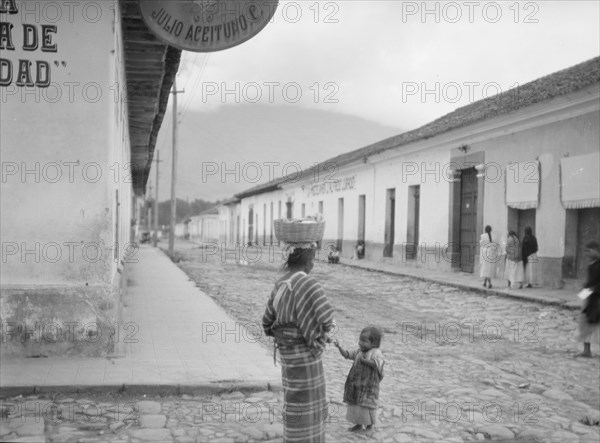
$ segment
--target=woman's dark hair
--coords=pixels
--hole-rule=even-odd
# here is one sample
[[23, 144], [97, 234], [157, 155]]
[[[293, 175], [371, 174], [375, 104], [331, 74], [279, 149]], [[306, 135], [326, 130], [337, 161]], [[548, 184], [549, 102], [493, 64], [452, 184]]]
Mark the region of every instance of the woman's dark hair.
[[485, 228], [485, 232], [488, 234], [489, 240], [491, 243], [492, 241], [491, 233], [492, 229], [490, 225], [486, 225]]
[[379, 348], [383, 334], [381, 330], [378, 328], [374, 326], [369, 326], [364, 328], [361, 332], [361, 334], [366, 333], [368, 334], [372, 343], [374, 347]]
[[528, 226], [524, 228], [524, 233], [529, 236], [533, 235], [532, 232], [532, 228]]
[[314, 259], [316, 249], [312, 248], [295, 248], [288, 254], [286, 262], [282, 265], [282, 270], [299, 269], [304, 268], [311, 259]]

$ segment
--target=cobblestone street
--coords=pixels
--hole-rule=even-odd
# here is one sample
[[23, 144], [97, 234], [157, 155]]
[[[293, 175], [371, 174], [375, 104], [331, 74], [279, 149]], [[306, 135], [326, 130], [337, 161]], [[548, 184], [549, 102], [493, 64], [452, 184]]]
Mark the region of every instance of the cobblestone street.
[[[442, 285], [341, 266], [317, 263], [312, 274], [321, 282], [335, 310], [338, 327], [337, 338], [345, 348], [356, 347], [360, 329], [369, 324], [378, 324], [385, 332], [381, 348], [386, 358], [386, 374], [381, 386], [382, 409], [380, 431], [374, 437], [381, 441], [467, 441], [488, 438], [503, 440], [596, 442], [600, 440], [598, 423], [600, 359], [573, 359], [582, 345], [576, 341], [577, 312], [534, 303], [464, 291]], [[255, 263], [237, 264], [231, 255], [223, 264], [218, 255], [198, 248], [182, 249], [180, 265], [197, 284], [251, 331], [257, 331], [267, 298], [277, 277], [280, 255], [270, 260], [265, 250]], [[346, 434], [345, 408], [341, 402], [345, 378], [350, 366], [332, 345], [324, 357], [328, 386], [328, 394], [337, 423], [332, 423], [329, 432], [338, 439], [349, 440], [363, 438]], [[260, 336], [261, 342], [273, 347], [268, 337]], [[597, 424], [588, 427], [581, 422]]]
[[[321, 282], [335, 310], [337, 325], [336, 337], [345, 348], [355, 348], [360, 330], [368, 324], [378, 324], [385, 332], [381, 347], [386, 358], [385, 375], [381, 385], [380, 425], [372, 437], [349, 433], [342, 398], [344, 381], [350, 366], [331, 345], [324, 357], [330, 404], [327, 431], [329, 441], [436, 442], [484, 441], [569, 442], [600, 442], [598, 421], [600, 360], [572, 358], [581, 349], [575, 338], [577, 311], [459, 290], [453, 287], [337, 265], [317, 263], [312, 274]], [[183, 442], [235, 442], [282, 441], [281, 409], [281, 392], [235, 392], [214, 396], [134, 396], [123, 394], [39, 395], [2, 399], [1, 441], [34, 442], [140, 442], [148, 441]], [[178, 243], [178, 265], [239, 323], [235, 325], [198, 324], [208, 334], [222, 333], [222, 340], [258, 340], [270, 350], [273, 342], [261, 334], [260, 319], [282, 261], [264, 256], [261, 261], [237, 263], [232, 254], [225, 263], [218, 256], [188, 243]]]

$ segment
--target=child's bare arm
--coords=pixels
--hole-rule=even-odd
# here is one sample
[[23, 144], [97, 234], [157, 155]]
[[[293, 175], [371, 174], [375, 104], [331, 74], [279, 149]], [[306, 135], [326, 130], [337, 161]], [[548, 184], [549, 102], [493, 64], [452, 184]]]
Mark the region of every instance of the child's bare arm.
[[333, 341], [334, 344], [338, 349], [340, 353], [344, 358], [348, 359], [350, 354], [349, 351], [345, 350], [340, 346], [338, 341], [336, 340]]

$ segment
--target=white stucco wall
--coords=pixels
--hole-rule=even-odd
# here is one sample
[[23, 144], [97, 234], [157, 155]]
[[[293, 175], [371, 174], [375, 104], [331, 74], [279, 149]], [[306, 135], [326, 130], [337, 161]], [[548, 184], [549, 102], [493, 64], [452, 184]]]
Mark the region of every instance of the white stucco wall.
[[[560, 200], [560, 159], [566, 156], [575, 156], [598, 151], [600, 136], [598, 84], [512, 113], [486, 120], [388, 151], [351, 165], [342, 166], [325, 164], [321, 174], [306, 172], [301, 180], [293, 180], [281, 185], [282, 189], [244, 198], [240, 203], [245, 242], [247, 238], [249, 205], [253, 205], [258, 216], [258, 225], [254, 229], [262, 245], [263, 222], [263, 204], [272, 202], [277, 213], [278, 201], [282, 202], [282, 217], [286, 216], [285, 201], [293, 201], [293, 217], [300, 217], [303, 203], [306, 216], [318, 212], [319, 202], [323, 201], [323, 214], [326, 220], [325, 241], [338, 241], [338, 200], [344, 198], [344, 219], [342, 239], [346, 242], [356, 241], [358, 232], [358, 196], [362, 194], [366, 197], [365, 239], [373, 258], [381, 257], [385, 235], [386, 189], [395, 189], [395, 260], [407, 240], [409, 186], [420, 185], [419, 241], [420, 251], [414, 265], [451, 270], [449, 242], [459, 242], [450, 231], [450, 221], [454, 223], [454, 233], [460, 223], [457, 202], [452, 203], [450, 172], [459, 162], [465, 168], [482, 162], [489, 167], [485, 178], [476, 178], [479, 184], [484, 183], [478, 192], [483, 204], [478, 209], [476, 233], [480, 233], [487, 224], [492, 226], [494, 239], [502, 243], [507, 236], [509, 211], [505, 197], [508, 165], [512, 162], [521, 163], [539, 160], [541, 173], [540, 200], [536, 213], [535, 231], [540, 247], [538, 255], [544, 261], [544, 282], [560, 276], [561, 259], [565, 256], [565, 238], [566, 212]], [[467, 146], [466, 153], [457, 149], [461, 146]], [[267, 224], [270, 215], [267, 209]]]
[[494, 165], [488, 169], [490, 176], [485, 179], [484, 224], [492, 226], [498, 239], [505, 241], [507, 235], [508, 211], [505, 200], [506, 180], [515, 180], [514, 169], [507, 170], [508, 162], [540, 162], [540, 199], [536, 214], [535, 232], [539, 242], [538, 256], [556, 258], [564, 256], [565, 242], [565, 209], [560, 200], [560, 159], [567, 155], [575, 156], [598, 151], [600, 114], [596, 111], [591, 113], [566, 119], [562, 121], [549, 123], [533, 128], [474, 144], [472, 149], [485, 151], [486, 164]]
[[[4, 48], [0, 54], [4, 61], [1, 112], [2, 177], [1, 222], [3, 249], [2, 284], [33, 285], [66, 284], [106, 284], [112, 280], [120, 261], [114, 258], [115, 241], [119, 240], [119, 257], [123, 258], [124, 244], [129, 241], [131, 205], [131, 192], [127, 124], [127, 108], [118, 95], [124, 84], [121, 36], [113, 2], [79, 2], [73, 3], [24, 1], [18, 3], [20, 13], [3, 15], [2, 20], [11, 23], [13, 49]], [[18, 86], [20, 61], [30, 61], [33, 86]], [[36, 29], [38, 46], [36, 50], [24, 50], [23, 25]], [[36, 81], [36, 63], [47, 63], [48, 70]], [[117, 237], [116, 193], [118, 189], [120, 205]], [[8, 74], [7, 63], [12, 65], [12, 80]], [[48, 80], [48, 88], [34, 82]], [[45, 31], [47, 37], [44, 51], [42, 36]]]
[[368, 240], [377, 243], [384, 243], [386, 208], [386, 189], [395, 188], [395, 245], [405, 244], [407, 240], [407, 218], [409, 186], [420, 185], [419, 243], [428, 246], [445, 245], [448, 239], [449, 183], [444, 173], [450, 160], [450, 151], [433, 150], [414, 152], [403, 155], [401, 149], [397, 152], [395, 157], [377, 162], [375, 166], [374, 180], [375, 198], [372, 215], [372, 228]]
[[17, 14], [3, 14], [0, 18], [4, 38], [0, 43], [0, 143], [2, 151], [2, 171], [0, 209], [0, 233], [2, 248], [0, 315], [4, 321], [23, 326], [20, 331], [50, 322], [84, 324], [95, 323], [101, 334], [96, 342], [82, 340], [84, 331], [75, 327], [73, 340], [32, 340], [26, 335], [2, 336], [2, 353], [21, 355], [79, 353], [97, 356], [113, 352], [115, 343], [110, 340], [109, 326], [121, 320], [121, 296], [126, 284], [126, 263], [138, 260], [137, 246], [130, 244], [132, 207], [135, 201], [132, 197], [127, 105], [126, 101], [123, 51], [118, 2], [43, 2], [27, 0], [17, 2]]

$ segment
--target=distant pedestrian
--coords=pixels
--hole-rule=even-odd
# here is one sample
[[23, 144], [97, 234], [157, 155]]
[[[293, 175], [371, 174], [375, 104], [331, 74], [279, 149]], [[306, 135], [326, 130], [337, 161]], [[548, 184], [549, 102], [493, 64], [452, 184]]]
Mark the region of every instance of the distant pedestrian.
[[328, 263], [333, 264], [338, 264], [340, 259], [340, 254], [336, 246], [334, 245], [330, 245], [330, 250], [328, 254]]
[[519, 239], [514, 230], [509, 230], [506, 246], [506, 255], [505, 276], [508, 281], [508, 288], [522, 288], [523, 276], [523, 265], [521, 253], [521, 247]]
[[524, 280], [526, 284], [525, 288], [531, 288], [533, 284], [537, 284], [537, 275], [538, 271], [537, 267], [538, 263], [537, 255], [538, 247], [538, 243], [536, 238], [532, 232], [532, 228], [528, 226], [524, 230], [525, 234], [522, 241], [522, 257], [524, 269]]
[[348, 421], [355, 424], [349, 431], [356, 432], [362, 432], [364, 424], [366, 433], [372, 433], [377, 422], [377, 410], [379, 406], [379, 386], [384, 374], [384, 357], [379, 348], [381, 343], [382, 333], [380, 329], [372, 326], [362, 329], [359, 339], [359, 348], [352, 351], [344, 350], [337, 341], [333, 341], [342, 356], [347, 359], [353, 360], [353, 364], [349, 372], [345, 385], [343, 401], [348, 404], [346, 417]]
[[493, 242], [491, 234], [492, 230], [491, 225], [485, 225], [485, 232], [481, 235], [479, 243], [480, 247], [480, 278], [483, 278], [483, 287], [492, 288], [491, 280], [495, 273], [498, 249], [497, 250], [498, 245]]
[[284, 275], [277, 281], [268, 301], [262, 321], [265, 334], [275, 338], [275, 352], [278, 348], [282, 367], [282, 382], [284, 398], [283, 418], [284, 442], [298, 441], [315, 443], [325, 441], [325, 427], [327, 416], [326, 383], [321, 355], [335, 326], [332, 309], [319, 282], [308, 275], [313, 268], [317, 242], [309, 242], [302, 244], [290, 245], [290, 253], [283, 267]]
[[600, 244], [596, 241], [591, 241], [586, 244], [584, 252], [589, 262], [587, 279], [584, 285], [583, 294], [579, 297], [583, 298], [583, 308], [579, 318], [579, 338], [584, 344], [583, 352], [576, 355], [583, 357], [591, 357], [591, 343], [600, 344]]
[[364, 257], [365, 246], [364, 241], [358, 241], [355, 247], [354, 254], [352, 257], [352, 260], [361, 259], [365, 258]]

